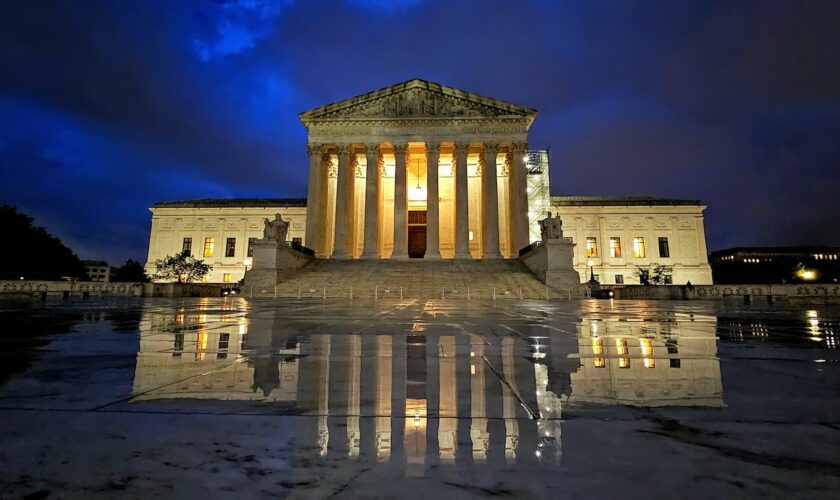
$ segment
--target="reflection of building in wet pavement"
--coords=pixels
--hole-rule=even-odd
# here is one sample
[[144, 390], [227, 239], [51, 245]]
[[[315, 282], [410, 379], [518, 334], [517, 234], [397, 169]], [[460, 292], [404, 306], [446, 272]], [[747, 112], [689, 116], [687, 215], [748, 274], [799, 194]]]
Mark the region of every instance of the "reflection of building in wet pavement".
[[577, 403], [721, 406], [720, 372], [716, 355], [714, 318], [673, 322], [640, 322], [584, 319], [576, 336], [554, 331], [550, 336], [477, 336], [440, 325], [415, 324], [392, 334], [328, 333], [320, 322], [290, 322], [199, 307], [195, 313], [183, 312], [172, 318], [149, 313], [143, 320], [134, 387], [135, 401], [175, 399], [252, 400], [308, 417], [300, 419], [298, 435], [303, 452], [327, 459], [349, 457], [394, 464], [410, 475], [420, 475], [437, 464], [557, 462], [561, 455], [562, 407]]
[[574, 403], [600, 403], [645, 406], [723, 406], [719, 361], [716, 357], [715, 317], [703, 317], [688, 321], [638, 321], [622, 319], [588, 319], [578, 326], [580, 368], [571, 375], [572, 394], [569, 400]]

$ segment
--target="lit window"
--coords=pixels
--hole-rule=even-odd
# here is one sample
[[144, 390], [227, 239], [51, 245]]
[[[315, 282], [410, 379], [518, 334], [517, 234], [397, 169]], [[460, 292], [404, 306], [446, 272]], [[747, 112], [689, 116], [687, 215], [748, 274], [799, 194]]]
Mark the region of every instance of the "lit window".
[[226, 241], [225, 253], [225, 257], [234, 257], [235, 253], [236, 239], [234, 238], [227, 238]]
[[644, 357], [643, 362], [645, 368], [655, 368], [655, 360], [651, 357], [653, 353], [653, 348], [651, 340], [646, 338], [640, 339], [641, 354]]
[[586, 254], [588, 258], [593, 258], [598, 256], [597, 247], [597, 239], [594, 237], [586, 237]]
[[634, 256], [636, 258], [644, 258], [646, 254], [645, 251], [645, 243], [643, 237], [635, 237], [633, 242]]
[[616, 237], [610, 237], [610, 256], [614, 258], [621, 258], [621, 251], [620, 238]]
[[224, 273], [223, 276], [223, 282], [224, 282], [228, 283], [232, 281], [232, 277], [231, 273]]
[[469, 231], [469, 241], [473, 241], [474, 236], [473, 231]]
[[668, 238], [666, 237], [659, 237], [658, 239], [659, 253], [660, 258], [669, 258], [670, 254]]
[[214, 238], [210, 237], [205, 238], [204, 247], [204, 257], [214, 257], [215, 242]]

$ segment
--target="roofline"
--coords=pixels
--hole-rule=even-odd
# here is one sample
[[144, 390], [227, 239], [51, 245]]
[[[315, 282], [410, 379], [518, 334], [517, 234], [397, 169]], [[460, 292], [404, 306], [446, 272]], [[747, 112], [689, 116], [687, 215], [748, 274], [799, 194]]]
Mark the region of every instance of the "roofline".
[[694, 206], [706, 208], [706, 206], [702, 201], [698, 200], [665, 198], [634, 196], [625, 197], [615, 196], [551, 196], [551, 201], [552, 205], [565, 206]]
[[200, 199], [195, 199], [171, 201], [154, 203], [150, 209], [167, 208], [255, 208], [270, 207], [293, 208], [305, 208], [307, 205], [307, 198], [204, 198]]
[[[299, 113], [298, 117], [305, 125], [308, 121], [320, 119], [311, 117], [317, 112], [329, 112], [334, 111], [379, 97], [392, 94], [398, 91], [413, 88], [421, 88], [453, 96], [477, 101], [511, 111], [517, 116], [529, 119], [529, 127], [533, 123], [538, 110], [495, 98], [490, 97], [422, 79], [415, 78], [375, 90], [343, 99], [339, 101], [314, 108]], [[372, 118], [353, 118], [362, 121]]]

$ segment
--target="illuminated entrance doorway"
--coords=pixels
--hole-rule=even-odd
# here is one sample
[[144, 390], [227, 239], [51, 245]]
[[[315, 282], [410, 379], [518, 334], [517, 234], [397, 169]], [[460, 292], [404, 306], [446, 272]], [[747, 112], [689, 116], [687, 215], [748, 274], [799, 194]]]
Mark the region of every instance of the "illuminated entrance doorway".
[[426, 216], [427, 212], [418, 210], [410, 210], [408, 213], [408, 254], [409, 258], [423, 258], [426, 252], [427, 222]]

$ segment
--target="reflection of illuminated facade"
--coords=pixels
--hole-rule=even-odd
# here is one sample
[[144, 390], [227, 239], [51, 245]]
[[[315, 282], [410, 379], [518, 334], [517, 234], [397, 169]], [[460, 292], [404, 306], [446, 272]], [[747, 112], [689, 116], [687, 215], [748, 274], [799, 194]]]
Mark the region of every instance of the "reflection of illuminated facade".
[[585, 319], [578, 328], [580, 367], [571, 377], [572, 395], [569, 401], [577, 403], [601, 403], [646, 406], [723, 406], [719, 361], [716, 357], [715, 317], [696, 317], [694, 321], [668, 322], [635, 321], [620, 319]]
[[562, 409], [576, 403], [721, 406], [720, 374], [715, 353], [714, 321], [688, 322], [667, 323], [584, 320], [576, 339], [556, 332], [548, 336], [478, 336], [415, 324], [408, 333], [376, 334], [327, 333], [309, 323], [267, 318], [260, 314], [212, 310], [203, 302], [197, 310], [178, 313], [174, 319], [148, 312], [141, 323], [141, 344], [134, 384], [135, 401], [178, 399], [203, 399], [269, 402], [285, 412], [307, 416], [299, 421], [297, 432], [304, 452], [316, 457], [346, 457], [398, 464], [409, 475], [423, 475], [429, 466], [464, 463], [525, 463], [560, 461]]

